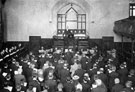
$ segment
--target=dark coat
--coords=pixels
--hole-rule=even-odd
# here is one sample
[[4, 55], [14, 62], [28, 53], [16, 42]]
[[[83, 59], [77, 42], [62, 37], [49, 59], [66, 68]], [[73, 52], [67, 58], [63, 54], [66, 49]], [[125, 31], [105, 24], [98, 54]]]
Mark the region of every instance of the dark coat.
[[66, 78], [70, 76], [70, 71], [67, 69], [62, 69], [60, 72], [60, 76], [59, 74], [61, 82], [64, 83], [66, 82]]
[[71, 82], [67, 82], [63, 85], [64, 87], [64, 92], [74, 92], [75, 88], [73, 83]]
[[46, 61], [46, 58], [44, 57], [40, 57], [38, 62], [39, 68], [42, 68]]
[[[0, 90], [3, 88], [4, 85], [4, 78], [0, 72]], [[0, 91], [1, 92], [1, 91]]]
[[48, 92], [55, 92], [57, 88], [57, 84], [55, 80], [47, 79], [49, 80], [46, 80], [45, 84], [49, 87]]
[[135, 87], [135, 75], [131, 76], [128, 76], [128, 80], [131, 81], [132, 81], [132, 86]]
[[98, 78], [101, 79], [103, 83], [107, 86], [108, 86], [108, 78], [106, 74], [102, 73], [100, 73], [99, 75], [98, 73]]
[[10, 92], [10, 91], [6, 89], [2, 89], [1, 91], [0, 89], [0, 92]]
[[87, 70], [87, 68], [88, 58], [86, 57], [82, 57], [80, 63], [81, 61], [82, 69]]
[[45, 70], [43, 74], [44, 78], [46, 79], [50, 71], [54, 71], [54, 69], [50, 67], [46, 69]]
[[119, 77], [119, 74], [117, 72], [113, 72], [109, 74], [109, 88], [113, 88], [111, 87], [114, 86], [115, 82], [114, 84], [114, 79]]
[[56, 69], [55, 73], [56, 71], [56, 75], [59, 79], [61, 77], [59, 76], [60, 74], [61, 69], [63, 69], [64, 63], [59, 63], [61, 64], [57, 64]]
[[36, 87], [37, 91], [35, 92], [40, 92], [41, 90], [40, 83], [36, 80], [31, 80], [33, 81], [29, 82], [29, 85], [33, 87]]
[[73, 54], [71, 52], [67, 52], [65, 56], [65, 60], [66, 59], [68, 64], [71, 65], [72, 63]]
[[120, 84], [116, 84], [112, 87], [111, 92], [121, 92], [124, 87], [124, 86]]
[[82, 82], [85, 71], [82, 69], [77, 69], [74, 74], [74, 75], [78, 75], [79, 77], [79, 81]]
[[107, 88], [103, 85], [99, 86], [95, 88], [92, 89], [91, 92], [107, 92]]
[[128, 71], [127, 68], [123, 68], [125, 69], [119, 69], [118, 72], [120, 76], [120, 80], [122, 84], [126, 84], [125, 83], [127, 80]]
[[83, 89], [82, 88], [82, 92], [90, 92], [90, 85], [88, 83], [84, 83], [83, 81], [82, 85]]

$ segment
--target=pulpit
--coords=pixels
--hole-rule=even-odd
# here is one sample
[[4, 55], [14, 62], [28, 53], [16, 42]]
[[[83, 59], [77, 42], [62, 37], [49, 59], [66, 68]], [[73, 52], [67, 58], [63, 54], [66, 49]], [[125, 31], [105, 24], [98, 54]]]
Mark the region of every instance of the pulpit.
[[70, 32], [72, 31], [68, 30], [65, 30], [64, 34], [63, 35], [64, 43], [64, 47], [68, 47], [69, 49], [69, 45], [71, 47], [74, 47], [74, 34]]
[[86, 30], [73, 29], [69, 29], [67, 30], [59, 30], [57, 31], [57, 35], [56, 35], [53, 37], [54, 41], [54, 47], [55, 47], [66, 48], [64, 49], [69, 48], [75, 49], [79, 48], [77, 49], [85, 48], [89, 48], [89, 36], [86, 35]]

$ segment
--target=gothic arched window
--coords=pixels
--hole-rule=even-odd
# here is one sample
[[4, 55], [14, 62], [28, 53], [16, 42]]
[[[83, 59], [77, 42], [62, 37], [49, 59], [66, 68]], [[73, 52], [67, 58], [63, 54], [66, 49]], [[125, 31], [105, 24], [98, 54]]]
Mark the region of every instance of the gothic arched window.
[[79, 7], [75, 5], [72, 4], [70, 5], [65, 6], [63, 9], [61, 9], [57, 15], [57, 35], [61, 35], [65, 32], [64, 31], [68, 29], [69, 30], [76, 35], [81, 34], [86, 34], [86, 15], [83, 10]]

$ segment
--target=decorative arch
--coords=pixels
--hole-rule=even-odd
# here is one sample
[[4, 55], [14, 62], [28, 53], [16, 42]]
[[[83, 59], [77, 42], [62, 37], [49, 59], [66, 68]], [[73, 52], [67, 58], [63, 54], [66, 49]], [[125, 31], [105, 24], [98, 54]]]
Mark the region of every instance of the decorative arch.
[[62, 35], [65, 31], [66, 30], [70, 30], [74, 35], [78, 34], [82, 34], [85, 35], [86, 33], [86, 15], [85, 11], [75, 4], [71, 3], [62, 8], [56, 13], [58, 13], [57, 16], [57, 35]]
[[[86, 10], [79, 5], [75, 3], [72, 3], [73, 2], [65, 4], [62, 7], [59, 8], [59, 10], [57, 11], [57, 14], [65, 14], [68, 10], [72, 9], [81, 14], [86, 14]], [[72, 8], [71, 8], [71, 4], [72, 4]], [[65, 11], [67, 11], [65, 12]], [[67, 9], [67, 10], [66, 10]]]
[[52, 4], [53, 8], [52, 6], [52, 13], [51, 11], [52, 16], [55, 16], [56, 13], [60, 11], [58, 10], [62, 10], [61, 9], [69, 4], [71, 4], [71, 3], [79, 7], [84, 11], [85, 11], [86, 14], [90, 14], [90, 11], [92, 7], [90, 6], [88, 2], [90, 0], [67, 0], [69, 1], [65, 0], [58, 0], [60, 1], [56, 1], [56, 2], [53, 6]]
[[[79, 9], [84, 11], [80, 14], [84, 14], [88, 15], [86, 17], [87, 21], [86, 19], [87, 25], [88, 25], [90, 20], [90, 17], [87, 17], [91, 15], [91, 12], [92, 8], [90, 4], [89, 5], [89, 0], [56, 0], [52, 6], [50, 14], [50, 20], [51, 22], [49, 23], [52, 23], [55, 29], [53, 30], [55, 30], [54, 33], [55, 34], [57, 34], [58, 30], [57, 29], [57, 25], [56, 27], [57, 23], [57, 14], [59, 14], [64, 7], [70, 5], [71, 3], [75, 5], [76, 6], [80, 7], [81, 8]], [[90, 26], [85, 26], [87, 27], [86, 28], [88, 31], [89, 27]], [[89, 34], [89, 31], [88, 32], [87, 30], [87, 34]], [[78, 12], [80, 13], [80, 11]]]

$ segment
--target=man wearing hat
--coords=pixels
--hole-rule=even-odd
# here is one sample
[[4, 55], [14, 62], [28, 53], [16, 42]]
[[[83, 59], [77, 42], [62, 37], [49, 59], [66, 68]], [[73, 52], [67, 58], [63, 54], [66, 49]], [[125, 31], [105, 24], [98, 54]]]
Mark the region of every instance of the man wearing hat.
[[73, 92], [82, 92], [82, 85], [79, 81], [79, 76], [77, 75], [75, 75], [72, 77], [73, 81], [74, 89], [75, 91]]
[[62, 83], [65, 83], [66, 82], [66, 78], [70, 76], [70, 72], [68, 68], [68, 65], [65, 63], [63, 67], [63, 69], [61, 69], [60, 73], [59, 77], [60, 75], [60, 79]]
[[56, 80], [53, 79], [53, 74], [49, 74], [48, 77], [48, 78], [49, 79], [45, 80], [44, 87], [48, 86], [46, 87], [48, 87], [48, 92], [55, 92], [57, 88], [57, 85]]
[[79, 76], [77, 75], [75, 75], [72, 77], [75, 90], [75, 92], [82, 92], [82, 84], [80, 84], [79, 80]]
[[65, 62], [62, 57], [60, 60], [59, 59], [55, 69], [55, 73], [57, 78], [60, 78], [60, 71], [62, 70], [65, 63]]
[[133, 82], [132, 83], [133, 87], [135, 87], [135, 69], [132, 69], [129, 71], [128, 80]]
[[107, 92], [107, 88], [106, 87], [103, 83], [101, 79], [96, 79], [94, 84], [92, 86], [91, 92]]
[[127, 81], [125, 84], [125, 86], [127, 87], [123, 88], [121, 92], [134, 92], [132, 86], [132, 81]]
[[120, 76], [121, 83], [124, 85], [127, 79], [128, 74], [128, 70], [125, 64], [124, 63], [120, 65], [120, 70], [119, 68], [118, 72]]
[[28, 67], [27, 66], [25, 70], [24, 68], [24, 74], [26, 78], [27, 83], [29, 80], [29, 78], [30, 80], [33, 74], [33, 69]]
[[82, 69], [87, 70], [87, 68], [88, 58], [86, 57], [86, 53], [84, 51], [80, 62], [82, 66]]
[[83, 79], [83, 80], [87, 81], [90, 86], [91, 87], [94, 80], [94, 78], [92, 79], [87, 72], [86, 74], [85, 72]]
[[39, 57], [39, 59], [37, 63], [39, 66], [39, 68], [42, 68], [45, 62], [47, 61], [46, 58], [45, 54], [41, 54]]
[[104, 68], [100, 68], [99, 71], [97, 71], [98, 78], [102, 80], [103, 83], [107, 86], [108, 86], [108, 78], [106, 74], [104, 72]]
[[78, 75], [79, 77], [79, 81], [82, 82], [83, 78], [83, 76], [85, 72], [82, 68], [81, 64], [78, 64], [78, 68], [75, 72], [74, 75]]
[[81, 82], [82, 86], [82, 92], [90, 92], [90, 88], [92, 84], [90, 79], [88, 73], [85, 73], [84, 76], [82, 84]]
[[65, 58], [70, 66], [72, 63], [73, 53], [68, 50], [65, 54]]
[[67, 76], [66, 81], [63, 86], [64, 86], [64, 92], [74, 92], [75, 90], [73, 82], [71, 78], [69, 76], [68, 78]]
[[15, 81], [15, 85], [19, 84], [20, 86], [22, 82], [26, 82], [25, 76], [20, 73], [17, 71], [14, 72], [15, 76], [14, 74]]
[[35, 89], [32, 89], [36, 91], [34, 92], [40, 92], [41, 90], [40, 84], [37, 78], [37, 74], [33, 74], [32, 79], [29, 83], [29, 86], [31, 86]]
[[52, 63], [47, 64], [50, 66], [47, 66], [45, 70], [44, 69], [43, 73], [45, 79], [49, 73], [50, 72], [54, 72], [55, 70], [55, 68], [52, 64]]
[[55, 52], [53, 54], [54, 59], [59, 60], [60, 58], [60, 56], [61, 50], [59, 50], [56, 48], [55, 47]]
[[119, 75], [116, 70], [116, 66], [112, 65], [111, 69], [110, 70], [109, 77], [108, 75], [109, 79], [109, 87], [111, 90], [112, 86], [114, 86], [114, 79], [119, 77]]

